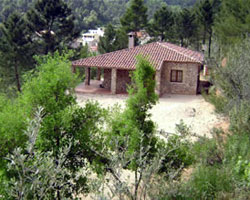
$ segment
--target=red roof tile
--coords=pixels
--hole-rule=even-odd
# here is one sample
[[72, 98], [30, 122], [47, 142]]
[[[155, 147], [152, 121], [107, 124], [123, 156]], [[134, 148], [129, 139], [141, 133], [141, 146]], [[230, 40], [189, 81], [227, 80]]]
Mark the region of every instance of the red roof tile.
[[139, 46], [129, 49], [125, 49], [92, 57], [87, 58], [74, 61], [72, 63], [73, 66], [85, 66], [90, 67], [111, 68], [126, 69], [131, 70], [135, 69], [136, 65], [136, 56], [140, 54], [146, 56], [148, 59], [154, 66], [159, 71], [164, 61], [174, 62], [191, 63], [201, 63], [202, 65], [203, 59], [203, 54], [199, 52], [193, 51], [170, 43], [162, 42], [163, 43], [157, 42], [153, 42], [155, 43], [151, 43]]

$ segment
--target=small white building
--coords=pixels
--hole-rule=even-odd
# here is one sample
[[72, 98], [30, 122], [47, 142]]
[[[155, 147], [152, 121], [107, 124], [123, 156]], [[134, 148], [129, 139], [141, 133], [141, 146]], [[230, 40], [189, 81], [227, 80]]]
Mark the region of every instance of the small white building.
[[98, 52], [98, 44], [100, 37], [103, 37], [104, 35], [104, 30], [101, 28], [97, 28], [99, 29], [92, 29], [87, 32], [88, 33], [83, 33], [80, 37], [73, 41], [71, 45], [74, 48], [79, 48], [77, 47], [88, 45], [90, 51], [93, 52]]
[[99, 28], [95, 30], [93, 29], [90, 30], [86, 33], [82, 34], [82, 44], [84, 45], [88, 44], [89, 45], [94, 41], [96, 40], [98, 42], [100, 37], [103, 37], [104, 35], [104, 30], [101, 28]]

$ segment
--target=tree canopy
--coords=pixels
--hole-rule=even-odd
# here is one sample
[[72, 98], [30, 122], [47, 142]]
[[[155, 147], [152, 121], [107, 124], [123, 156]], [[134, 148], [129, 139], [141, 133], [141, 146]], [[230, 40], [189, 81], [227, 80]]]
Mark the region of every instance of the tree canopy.
[[161, 41], [164, 41], [169, 38], [169, 36], [173, 30], [174, 20], [173, 12], [167, 6], [163, 6], [158, 10], [154, 14], [152, 23], [150, 24], [149, 31], [152, 36], [159, 36]]
[[122, 28], [116, 29], [110, 24], [108, 24], [105, 29], [104, 36], [99, 38], [101, 39], [100, 40], [98, 44], [99, 52], [102, 53], [108, 53], [113, 51], [122, 49], [127, 47], [128, 39], [126, 32]]
[[131, 0], [130, 4], [123, 16], [121, 17], [120, 22], [121, 20], [121, 25], [123, 26], [127, 33], [133, 31], [131, 32], [136, 32], [146, 27], [148, 22], [147, 21], [147, 8], [144, 3], [144, 0]]
[[68, 45], [77, 37], [79, 32], [77, 30], [74, 23], [74, 17], [72, 14], [71, 10], [65, 2], [61, 0], [38, 0], [32, 9], [28, 11], [27, 16], [28, 23], [34, 38], [35, 38], [36, 42], [40, 43], [40, 53], [46, 54], [49, 52], [53, 52], [61, 49]]
[[32, 57], [34, 54], [34, 47], [30, 33], [27, 27], [27, 24], [24, 18], [24, 16], [18, 13], [14, 12], [8, 18], [2, 25], [1, 23], [0, 29], [2, 36], [0, 39], [0, 44], [1, 50], [5, 52], [2, 57], [5, 62], [5, 67], [12, 68], [12, 72], [15, 77], [17, 89], [20, 93], [21, 89], [21, 76], [20, 78], [21, 71], [32, 63]]
[[250, 15], [249, 12], [250, 6], [250, 2], [248, 1], [234, 0], [236, 1], [228, 0], [223, 0], [221, 4], [221, 9], [216, 19], [215, 26], [215, 33], [219, 40], [218, 40], [224, 48], [222, 49], [226, 50], [228, 49], [228, 45], [233, 44], [239, 43], [240, 42], [245, 38], [249, 36], [250, 27], [249, 24]]

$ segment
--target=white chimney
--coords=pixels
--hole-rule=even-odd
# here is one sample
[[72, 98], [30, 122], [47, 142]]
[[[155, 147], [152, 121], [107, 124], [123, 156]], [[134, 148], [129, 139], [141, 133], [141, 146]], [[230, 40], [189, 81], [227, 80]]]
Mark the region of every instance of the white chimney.
[[130, 49], [135, 47], [135, 37], [136, 33], [135, 32], [132, 32], [128, 33], [129, 38], [128, 39], [128, 48]]

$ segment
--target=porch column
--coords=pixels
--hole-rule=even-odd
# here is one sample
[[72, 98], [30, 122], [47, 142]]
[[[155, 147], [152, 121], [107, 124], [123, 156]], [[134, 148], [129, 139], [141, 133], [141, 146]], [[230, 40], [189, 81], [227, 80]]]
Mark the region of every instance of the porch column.
[[116, 90], [117, 86], [116, 88], [117, 84], [116, 86], [117, 80], [117, 69], [113, 68], [112, 70], [111, 77], [111, 94], [116, 94]]
[[85, 85], [90, 85], [90, 67], [85, 67]]
[[72, 68], [72, 73], [76, 73], [76, 67], [72, 65], [71, 70]]
[[101, 80], [101, 69], [99, 68], [97, 68], [97, 77], [96, 78], [97, 80]]
[[156, 95], [157, 93], [160, 97], [161, 93], [161, 71], [156, 71], [155, 79], [156, 83], [156, 87], [155, 89]]

